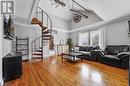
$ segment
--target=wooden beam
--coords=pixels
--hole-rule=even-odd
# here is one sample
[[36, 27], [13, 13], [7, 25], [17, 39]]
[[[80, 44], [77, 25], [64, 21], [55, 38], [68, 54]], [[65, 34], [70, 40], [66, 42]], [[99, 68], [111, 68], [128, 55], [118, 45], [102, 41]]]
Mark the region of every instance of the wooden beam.
[[85, 17], [86, 18], [88, 18], [88, 16], [78, 11], [71, 9], [69, 10], [76, 13], [77, 13]]
[[86, 11], [89, 12], [89, 10], [88, 10], [82, 6], [77, 2], [74, 0], [72, 0], [72, 1], [82, 8]]
[[65, 6], [65, 3], [59, 0], [53, 0], [56, 2], [62, 5], [63, 6]]

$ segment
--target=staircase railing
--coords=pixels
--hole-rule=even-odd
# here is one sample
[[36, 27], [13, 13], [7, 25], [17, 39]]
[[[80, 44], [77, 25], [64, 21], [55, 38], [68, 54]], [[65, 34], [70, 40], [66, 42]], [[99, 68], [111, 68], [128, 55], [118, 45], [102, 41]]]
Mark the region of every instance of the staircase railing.
[[50, 17], [44, 10], [39, 7], [38, 7], [36, 11], [36, 13], [35, 18], [36, 18], [42, 22], [42, 24], [43, 24], [47, 27], [49, 28], [47, 29], [52, 29], [52, 21]]
[[[50, 17], [44, 10], [39, 7], [37, 7], [35, 14], [35, 18], [41, 22], [43, 24], [41, 25], [47, 27], [44, 31], [42, 28], [41, 34], [42, 35], [36, 38], [36, 39], [32, 41], [31, 45], [32, 49], [32, 53], [36, 51], [36, 49], [40, 48], [42, 52], [42, 57], [43, 55], [43, 42], [44, 44], [43, 39], [43, 35], [44, 33], [43, 32], [48, 30], [49, 31], [53, 30], [52, 29], [52, 21]], [[50, 35], [52, 34], [50, 33], [49, 33]]]
[[[31, 50], [32, 50], [32, 54], [36, 49], [39, 49], [40, 47], [42, 47], [41, 45], [42, 45], [41, 39], [42, 37], [41, 36], [36, 38], [36, 39], [31, 42], [31, 46], [32, 47]], [[41, 49], [42, 49], [42, 48]]]

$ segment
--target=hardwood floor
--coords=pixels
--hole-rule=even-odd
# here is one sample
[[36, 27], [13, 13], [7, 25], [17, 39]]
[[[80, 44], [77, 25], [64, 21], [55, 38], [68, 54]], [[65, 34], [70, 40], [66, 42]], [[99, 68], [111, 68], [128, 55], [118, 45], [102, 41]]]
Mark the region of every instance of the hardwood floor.
[[5, 86], [128, 86], [128, 78], [127, 80], [128, 75], [128, 71], [126, 70], [121, 69], [105, 65], [97, 62], [87, 61], [80, 62], [73, 64], [69, 62], [65, 61], [58, 60], [54, 57], [49, 57], [48, 59], [41, 61], [43, 60], [35, 60], [28, 62], [23, 62], [23, 74], [21, 78], [7, 82], [6, 81]]

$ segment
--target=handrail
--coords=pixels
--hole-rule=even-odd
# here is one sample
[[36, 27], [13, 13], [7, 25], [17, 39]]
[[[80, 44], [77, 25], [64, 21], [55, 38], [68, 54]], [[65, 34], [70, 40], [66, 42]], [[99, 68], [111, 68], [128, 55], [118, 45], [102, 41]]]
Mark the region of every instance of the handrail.
[[40, 36], [38, 37], [34, 40], [30, 43], [32, 43], [38, 39], [42, 37], [43, 36]]
[[[42, 36], [37, 37], [36, 39], [31, 42], [31, 49], [33, 53], [34, 50], [35, 49], [35, 44], [34, 43], [36, 43], [37, 40], [39, 40]], [[39, 43], [39, 47], [40, 47], [40, 43]], [[34, 45], [33, 45], [34, 44]]]
[[[40, 10], [46, 14], [47, 18], [49, 18], [50, 22], [50, 26], [52, 30], [52, 21], [50, 17], [44, 10], [39, 7], [38, 7]], [[42, 20], [42, 22], [43, 22], [43, 21]]]

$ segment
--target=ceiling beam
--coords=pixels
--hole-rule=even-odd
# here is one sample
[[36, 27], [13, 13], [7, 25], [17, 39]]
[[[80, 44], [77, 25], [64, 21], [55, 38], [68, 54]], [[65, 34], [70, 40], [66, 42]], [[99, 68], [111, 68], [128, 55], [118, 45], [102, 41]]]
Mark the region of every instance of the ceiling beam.
[[56, 2], [62, 5], [63, 6], [65, 6], [65, 3], [59, 0], [53, 0]]
[[69, 10], [76, 13], [77, 13], [85, 17], [86, 18], [88, 18], [88, 16], [78, 11], [71, 9]]
[[82, 6], [77, 2], [74, 0], [72, 0], [72, 1], [82, 8], [86, 11], [89, 12], [89, 10], [88, 10]]

